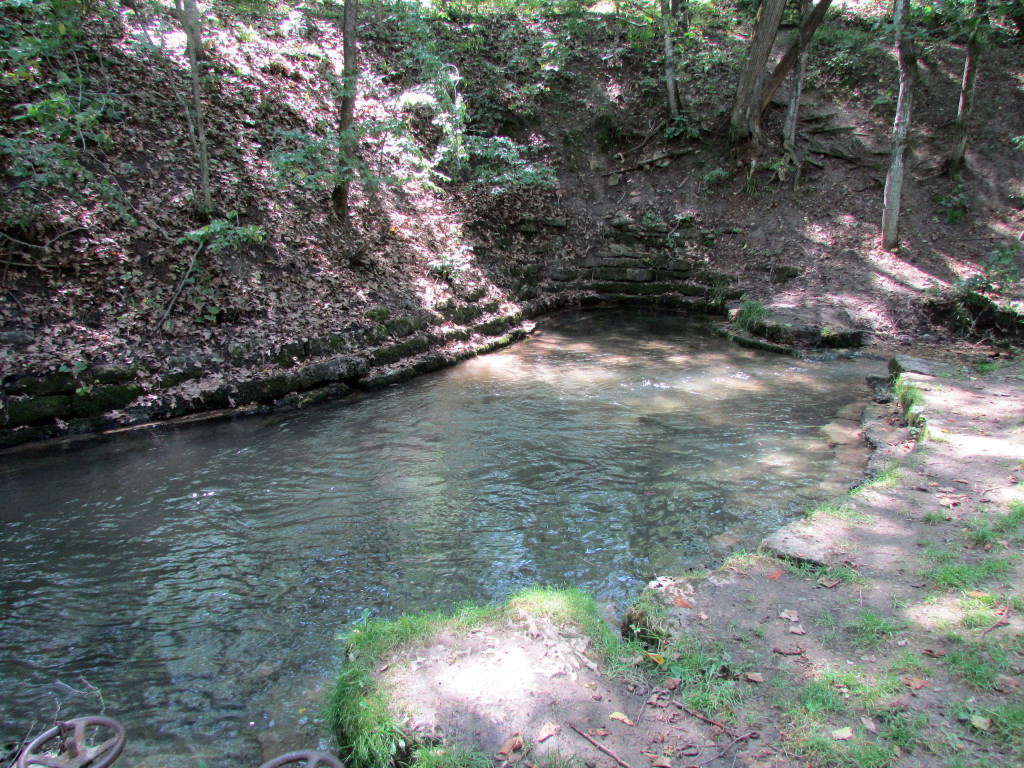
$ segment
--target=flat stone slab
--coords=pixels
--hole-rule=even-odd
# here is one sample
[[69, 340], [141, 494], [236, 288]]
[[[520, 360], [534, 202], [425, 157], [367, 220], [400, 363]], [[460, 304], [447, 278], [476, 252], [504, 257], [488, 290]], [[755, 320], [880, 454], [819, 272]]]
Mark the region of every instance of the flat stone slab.
[[784, 558], [803, 561], [818, 565], [830, 565], [837, 553], [833, 545], [836, 538], [828, 525], [822, 526], [820, 521], [800, 520], [790, 524], [774, 533], [763, 542], [763, 547], [771, 553]]
[[894, 377], [906, 373], [916, 373], [921, 375], [934, 377], [939, 376], [952, 376], [956, 371], [955, 367], [946, 363], [926, 360], [905, 355], [896, 355], [890, 360], [889, 371]]

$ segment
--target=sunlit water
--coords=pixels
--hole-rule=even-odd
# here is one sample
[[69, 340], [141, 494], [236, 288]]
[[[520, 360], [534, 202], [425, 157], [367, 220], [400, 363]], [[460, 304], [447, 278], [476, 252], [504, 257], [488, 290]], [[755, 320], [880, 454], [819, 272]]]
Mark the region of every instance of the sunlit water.
[[564, 315], [544, 322], [536, 336], [518, 346], [382, 392], [295, 415], [148, 432], [80, 449], [0, 458], [0, 720], [5, 743], [53, 719], [99, 712], [98, 688], [108, 713], [126, 722], [130, 743], [120, 765], [254, 766], [276, 751], [317, 745], [292, 743], [319, 703], [313, 691], [340, 662], [337, 634], [359, 617], [496, 599], [529, 584], [579, 584], [620, 607], [655, 573], [709, 563], [724, 554], [731, 534], [748, 547], [802, 510], [837, 461], [818, 431], [843, 406], [866, 397], [864, 362], [807, 362], [743, 350], [709, 334], [697, 323], [678, 315], [618, 310]]

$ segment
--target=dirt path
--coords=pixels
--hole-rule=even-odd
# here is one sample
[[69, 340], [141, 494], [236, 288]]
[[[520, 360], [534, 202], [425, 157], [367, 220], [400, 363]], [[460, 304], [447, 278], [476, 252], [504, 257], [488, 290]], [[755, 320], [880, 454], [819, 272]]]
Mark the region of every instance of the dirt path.
[[915, 427], [906, 426], [899, 403], [870, 403], [862, 417], [866, 437], [875, 447], [867, 483], [771, 539], [761, 553], [734, 555], [721, 570], [696, 579], [659, 578], [633, 612], [633, 624], [652, 638], [651, 651], [611, 680], [595, 670], [587, 640], [572, 628], [524, 616], [504, 627], [445, 637], [391, 659], [380, 679], [394, 691], [394, 704], [420, 734], [449, 738], [494, 755], [497, 762], [550, 765], [552, 759], [574, 756], [589, 766], [681, 768], [688, 766], [960, 766], [1014, 764], [1024, 758], [1024, 608], [1021, 597], [1024, 580], [1024, 505], [1016, 492], [1024, 455], [1020, 438], [1024, 416], [1024, 372], [1018, 364], [979, 377], [945, 365], [899, 358], [903, 381], [897, 389]]

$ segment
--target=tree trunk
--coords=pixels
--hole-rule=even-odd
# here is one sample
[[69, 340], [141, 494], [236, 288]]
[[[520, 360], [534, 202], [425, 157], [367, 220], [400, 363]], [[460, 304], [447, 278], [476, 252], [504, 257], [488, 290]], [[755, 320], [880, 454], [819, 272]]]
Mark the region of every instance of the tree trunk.
[[189, 58], [198, 148], [201, 191], [205, 211], [209, 212], [213, 210], [212, 197], [210, 189], [210, 169], [208, 144], [205, 132], [205, 122], [199, 75], [199, 60], [202, 55], [202, 27], [196, 0], [176, 0], [176, 14], [186, 35], [187, 42], [186, 51]]
[[[801, 44], [801, 35], [797, 34], [797, 60], [793, 76], [789, 103], [783, 129], [783, 145], [796, 162], [795, 136], [803, 81], [806, 67], [807, 51], [807, 46]], [[800, 19], [801, 17], [801, 27], [810, 14], [812, 0], [801, 0]]]
[[765, 83], [761, 97], [760, 108], [761, 114], [766, 110], [776, 92], [796, 62], [800, 48], [807, 49], [814, 34], [822, 22], [833, 0], [819, 0], [807, 18], [801, 22], [798, 36], [790, 46]]
[[679, 104], [677, 84], [677, 70], [674, 31], [675, 19], [672, 11], [673, 3], [669, 0], [661, 0], [661, 9], [663, 25], [664, 45], [664, 66], [667, 103], [670, 119], [676, 118], [679, 113]]
[[355, 150], [355, 143], [351, 135], [357, 89], [358, 71], [356, 56], [356, 27], [358, 7], [357, 0], [345, 0], [343, 27], [343, 65], [342, 82], [338, 111], [338, 134], [339, 146], [338, 169], [338, 180], [332, 194], [333, 211], [346, 226], [349, 220], [349, 191], [351, 183], [350, 159]]
[[689, 0], [671, 0], [671, 13], [676, 23], [676, 30], [680, 33], [684, 35], [688, 32], [690, 20], [689, 11]]
[[972, 111], [981, 53], [985, 43], [988, 7], [988, 0], [976, 0], [973, 24], [968, 40], [952, 149], [947, 161], [947, 169], [951, 176], [963, 169], [968, 135], [969, 123]]
[[747, 51], [747, 57], [740, 74], [734, 103], [730, 119], [730, 135], [735, 142], [751, 141], [757, 143], [761, 138], [760, 123], [760, 96], [765, 77], [765, 67], [775, 39], [785, 6], [785, 0], [762, 0], [754, 25], [753, 31]]
[[917, 74], [916, 50], [913, 38], [904, 30], [904, 21], [908, 0], [895, 0], [894, 24], [896, 29], [900, 82], [897, 110], [894, 125], [890, 164], [885, 187], [882, 226], [882, 247], [886, 250], [895, 250], [899, 244], [898, 227], [901, 192], [904, 179], [904, 155], [910, 123], [913, 92]]

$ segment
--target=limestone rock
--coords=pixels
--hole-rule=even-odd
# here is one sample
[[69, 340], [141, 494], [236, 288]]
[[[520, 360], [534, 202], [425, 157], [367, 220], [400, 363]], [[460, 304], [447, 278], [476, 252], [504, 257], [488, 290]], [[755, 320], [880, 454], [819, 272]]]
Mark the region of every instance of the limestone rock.
[[953, 375], [956, 371], [955, 367], [945, 363], [926, 360], [905, 355], [896, 355], [890, 360], [889, 371], [894, 377], [906, 373], [914, 373], [933, 377]]
[[828, 565], [835, 553], [829, 538], [814, 526], [805, 521], [797, 521], [774, 533], [764, 541], [763, 545], [767, 550], [780, 557], [803, 561], [818, 565]]

